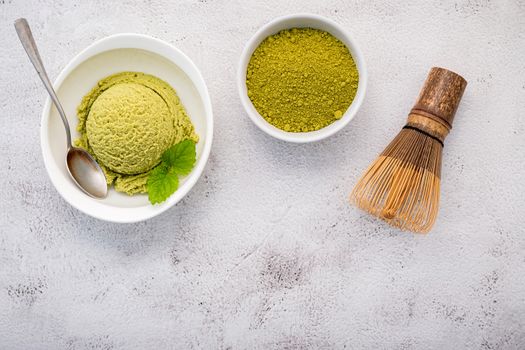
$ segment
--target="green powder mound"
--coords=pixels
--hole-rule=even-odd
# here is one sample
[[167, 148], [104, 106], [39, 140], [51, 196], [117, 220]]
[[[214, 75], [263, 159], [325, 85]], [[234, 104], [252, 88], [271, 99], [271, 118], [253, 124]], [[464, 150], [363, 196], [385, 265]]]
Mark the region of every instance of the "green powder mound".
[[83, 99], [77, 110], [79, 121], [77, 129], [81, 136], [75, 141], [75, 145], [83, 148], [93, 155], [104, 171], [109, 185], [114, 184], [116, 190], [128, 194], [143, 193], [147, 191], [146, 184], [149, 173], [161, 160], [161, 156], [167, 148], [185, 139], [189, 139], [198, 142], [198, 137], [188, 116], [175, 91], [169, 84], [153, 76], [136, 72], [123, 72], [108, 77], [100, 81]]
[[248, 64], [246, 82], [249, 97], [259, 114], [276, 127], [289, 132], [306, 132], [318, 130], [341, 118], [352, 102], [357, 91], [359, 77], [356, 65], [347, 47], [339, 40], [327, 32], [310, 28], [296, 28], [282, 31], [265, 39], [254, 52]]

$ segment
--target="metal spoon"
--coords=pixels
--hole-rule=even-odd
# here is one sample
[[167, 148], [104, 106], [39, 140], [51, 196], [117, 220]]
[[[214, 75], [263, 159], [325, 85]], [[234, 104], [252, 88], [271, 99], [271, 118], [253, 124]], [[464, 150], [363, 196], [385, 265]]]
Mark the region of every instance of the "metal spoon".
[[65, 127], [67, 142], [66, 168], [74, 181], [85, 193], [95, 198], [105, 198], [108, 190], [105, 176], [102, 170], [98, 164], [89, 153], [82, 149], [72, 146], [70, 128], [66, 116], [44, 68], [28, 23], [25, 17], [15, 20], [14, 25], [20, 40], [26, 52], [43, 83], [58, 111]]

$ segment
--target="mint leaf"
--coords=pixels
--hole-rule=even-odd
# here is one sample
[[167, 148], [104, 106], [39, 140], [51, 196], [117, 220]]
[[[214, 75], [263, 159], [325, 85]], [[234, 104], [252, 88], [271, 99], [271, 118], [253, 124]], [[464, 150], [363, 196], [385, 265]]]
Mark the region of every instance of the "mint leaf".
[[194, 165], [196, 160], [196, 156], [195, 143], [191, 140], [184, 140], [166, 150], [162, 156], [163, 163], [174, 169], [177, 174], [182, 175], [186, 175], [190, 173]]
[[163, 153], [160, 164], [152, 170], [148, 177], [146, 185], [148, 193], [149, 201], [153, 204], [161, 203], [177, 190], [178, 186], [178, 175], [186, 175], [191, 172], [196, 160], [195, 142], [188, 140], [184, 140], [172, 146]]
[[152, 170], [148, 177], [146, 187], [147, 185], [148, 195], [150, 203], [155, 204], [160, 203], [164, 201], [173, 193], [177, 190], [178, 186], [178, 177], [176, 173], [169, 168], [163, 163], [162, 163]]

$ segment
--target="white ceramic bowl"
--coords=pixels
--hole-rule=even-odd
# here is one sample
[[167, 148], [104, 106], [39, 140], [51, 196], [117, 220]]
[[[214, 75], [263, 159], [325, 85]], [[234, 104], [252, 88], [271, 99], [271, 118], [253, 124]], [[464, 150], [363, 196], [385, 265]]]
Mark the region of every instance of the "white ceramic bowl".
[[123, 223], [140, 221], [154, 217], [171, 207], [184, 197], [197, 181], [205, 166], [211, 149], [213, 130], [213, 119], [211, 102], [206, 85], [198, 69], [186, 55], [166, 42], [147, 36], [135, 34], [119, 34], [108, 37], [96, 42], [77, 55], [62, 71], [56, 80], [54, 86], [67, 115], [74, 138], [79, 137], [76, 131], [77, 121], [76, 108], [84, 95], [90, 91], [100, 79], [115, 73], [125, 71], [138, 71], [154, 75], [169, 83], [176, 90], [192, 121], [200, 138], [197, 147], [197, 162], [191, 173], [181, 180], [178, 190], [163, 203], [151, 206], [146, 195], [129, 196], [110, 189], [108, 196], [102, 200], [93, 199], [82, 192], [74, 183], [67, 172], [65, 163], [66, 147], [64, 127], [56, 110], [48, 97], [43, 111], [41, 125], [41, 144], [44, 162], [50, 178], [57, 190], [68, 203], [79, 210], [93, 217], [107, 221]]
[[[332, 20], [317, 15], [309, 14], [297, 14], [277, 18], [259, 29], [246, 45], [242, 53], [237, 76], [237, 83], [241, 101], [248, 115], [255, 124], [262, 130], [273, 137], [286, 141], [298, 143], [314, 142], [328, 137], [334, 134], [348, 124], [355, 116], [363, 101], [367, 85], [367, 72], [363, 56], [356, 43], [355, 39], [344, 29]], [[323, 128], [317, 131], [296, 133], [283, 131], [267, 122], [257, 111], [251, 102], [247, 94], [246, 79], [246, 73], [248, 64], [253, 53], [260, 43], [269, 36], [285, 29], [297, 28], [308, 27], [323, 30], [332, 34], [347, 46], [356, 64], [359, 75], [358, 89], [355, 98], [345, 113], [342, 118]]]

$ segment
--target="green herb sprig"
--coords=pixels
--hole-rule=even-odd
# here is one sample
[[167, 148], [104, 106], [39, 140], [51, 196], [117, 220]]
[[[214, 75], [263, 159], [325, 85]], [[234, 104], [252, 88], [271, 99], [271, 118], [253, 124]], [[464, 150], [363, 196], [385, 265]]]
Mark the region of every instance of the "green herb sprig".
[[191, 140], [184, 140], [166, 150], [161, 157], [161, 163], [151, 171], [146, 182], [149, 200], [153, 204], [162, 203], [177, 190], [179, 183], [179, 177], [190, 173], [196, 161], [196, 144]]

